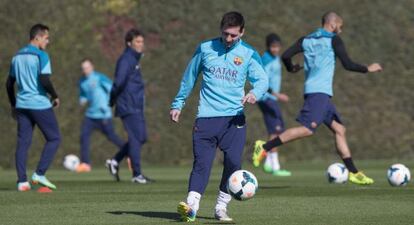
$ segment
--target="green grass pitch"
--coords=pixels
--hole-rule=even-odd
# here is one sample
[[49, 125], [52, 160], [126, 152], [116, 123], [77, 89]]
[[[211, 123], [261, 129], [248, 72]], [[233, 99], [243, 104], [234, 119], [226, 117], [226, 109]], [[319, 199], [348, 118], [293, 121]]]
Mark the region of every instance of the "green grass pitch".
[[[15, 174], [13, 170], [0, 171], [0, 224], [42, 224], [123, 224], [177, 224], [176, 205], [186, 196], [187, 180], [191, 167], [155, 167], [145, 166], [145, 173], [157, 180], [156, 184], [140, 185], [129, 183], [129, 172], [124, 167], [121, 174], [124, 181], [118, 183], [114, 182], [104, 169], [95, 169], [89, 174], [77, 174], [62, 170], [51, 170], [47, 176], [58, 185], [58, 190], [50, 194], [40, 194], [33, 191], [26, 193], [18, 193], [15, 189]], [[373, 225], [378, 224], [414, 224], [414, 186], [412, 182], [405, 188], [393, 188], [386, 182], [386, 169], [392, 162], [357, 161], [357, 165], [376, 180], [373, 186], [359, 186], [350, 184], [340, 185], [328, 184], [324, 174], [328, 163], [295, 163], [287, 164], [294, 174], [290, 178], [277, 178], [266, 174], [259, 169], [254, 169], [246, 164], [244, 168], [253, 172], [259, 180], [259, 190], [256, 196], [251, 200], [243, 202], [232, 201], [229, 207], [229, 213], [234, 219], [233, 224], [279, 224], [283, 225], [294, 224], [359, 224]], [[220, 166], [216, 165], [210, 178], [210, 183], [202, 200], [196, 224], [221, 224], [213, 218], [213, 212], [221, 170]], [[409, 168], [414, 168], [414, 163], [405, 162]]]

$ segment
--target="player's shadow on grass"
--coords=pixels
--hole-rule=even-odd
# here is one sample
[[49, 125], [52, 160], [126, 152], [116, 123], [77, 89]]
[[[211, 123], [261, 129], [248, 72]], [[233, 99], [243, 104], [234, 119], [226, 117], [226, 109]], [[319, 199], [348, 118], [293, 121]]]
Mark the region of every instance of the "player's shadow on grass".
[[291, 188], [291, 186], [287, 186], [287, 185], [285, 186], [260, 186], [259, 189], [287, 189]]
[[0, 187], [0, 191], [7, 191], [16, 190], [14, 188], [2, 187]]
[[[179, 216], [178, 213], [169, 212], [165, 212], [147, 211], [141, 211], [143, 212], [137, 211], [108, 211], [110, 212], [105, 212], [107, 213], [115, 215], [121, 215], [125, 214], [141, 216], [151, 218], [157, 218], [166, 219], [174, 221], [181, 221]], [[197, 216], [197, 218], [202, 219], [212, 220], [214, 219], [213, 217], [209, 217]]]

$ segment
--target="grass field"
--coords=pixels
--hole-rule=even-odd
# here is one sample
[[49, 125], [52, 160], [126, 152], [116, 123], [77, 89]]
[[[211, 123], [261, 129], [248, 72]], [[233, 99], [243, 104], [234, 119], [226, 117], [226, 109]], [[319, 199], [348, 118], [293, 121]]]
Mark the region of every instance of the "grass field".
[[[147, 166], [144, 172], [158, 181], [153, 185], [134, 185], [129, 182], [129, 174], [125, 168], [122, 172], [123, 181], [119, 183], [113, 182], [104, 169], [95, 169], [92, 173], [80, 175], [61, 170], [51, 170], [48, 175], [58, 186], [58, 190], [50, 194], [39, 194], [34, 191], [23, 193], [15, 192], [15, 171], [0, 171], [0, 224], [61, 224], [176, 224], [178, 220], [175, 210], [177, 203], [185, 197], [189, 167], [161, 167], [151, 168]], [[414, 187], [412, 183], [403, 188], [391, 188], [385, 178], [386, 169], [391, 162], [374, 162], [359, 162], [359, 166], [377, 181], [373, 186], [365, 187], [350, 184], [338, 185], [327, 184], [324, 174], [327, 163], [298, 163], [288, 164], [294, 176], [287, 178], [276, 178], [246, 166], [245, 168], [255, 173], [259, 181], [259, 191], [254, 199], [244, 202], [233, 201], [229, 208], [229, 213], [235, 220], [233, 224], [338, 224], [414, 224]], [[221, 167], [215, 166], [207, 191], [203, 198], [196, 224], [221, 224], [212, 217]], [[406, 162], [407, 167], [414, 168], [414, 164]]]

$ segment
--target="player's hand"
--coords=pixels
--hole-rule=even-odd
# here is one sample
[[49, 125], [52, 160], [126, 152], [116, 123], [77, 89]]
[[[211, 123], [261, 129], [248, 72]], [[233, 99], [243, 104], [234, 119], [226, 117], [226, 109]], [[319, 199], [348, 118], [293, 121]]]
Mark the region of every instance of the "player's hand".
[[368, 72], [381, 72], [383, 70], [381, 65], [378, 63], [374, 63], [368, 66]]
[[247, 101], [247, 103], [254, 104], [256, 103], [256, 97], [253, 93], [249, 92], [248, 94], [243, 97], [242, 102], [243, 106]]
[[293, 65], [293, 66], [289, 72], [294, 73], [295, 73], [301, 70], [303, 67], [298, 64], [297, 64]]
[[52, 104], [54, 108], [58, 108], [60, 106], [60, 102], [59, 98], [56, 98], [52, 100]]
[[17, 117], [17, 112], [15, 107], [12, 107], [11, 110], [11, 116], [15, 121]]
[[289, 96], [283, 93], [280, 93], [276, 94], [277, 99], [282, 102], [288, 102], [289, 100]]
[[181, 111], [177, 109], [171, 109], [170, 112], [170, 118], [173, 122], [178, 123], [179, 121], [179, 119]]

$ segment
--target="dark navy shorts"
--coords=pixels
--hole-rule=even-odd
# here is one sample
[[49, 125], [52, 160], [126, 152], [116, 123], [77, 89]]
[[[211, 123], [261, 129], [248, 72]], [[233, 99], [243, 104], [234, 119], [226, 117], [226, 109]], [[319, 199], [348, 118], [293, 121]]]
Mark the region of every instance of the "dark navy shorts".
[[269, 135], [274, 134], [278, 134], [282, 133], [285, 129], [285, 127], [282, 115], [277, 101], [272, 99], [268, 99], [268, 100], [258, 102], [258, 105], [260, 109], [263, 114], [264, 121]]
[[315, 132], [317, 127], [323, 123], [330, 128], [333, 121], [335, 121], [342, 124], [341, 118], [334, 105], [331, 101], [331, 97], [329, 95], [321, 93], [314, 93], [310, 94], [306, 94], [304, 98], [305, 98], [304, 104], [302, 109], [299, 115], [296, 120], [304, 126], [311, 130], [313, 132]]

